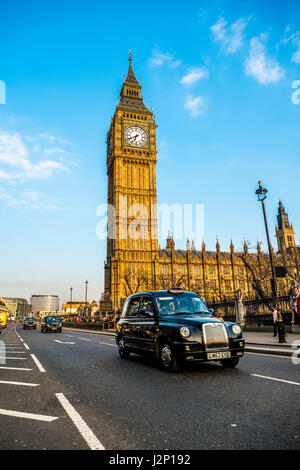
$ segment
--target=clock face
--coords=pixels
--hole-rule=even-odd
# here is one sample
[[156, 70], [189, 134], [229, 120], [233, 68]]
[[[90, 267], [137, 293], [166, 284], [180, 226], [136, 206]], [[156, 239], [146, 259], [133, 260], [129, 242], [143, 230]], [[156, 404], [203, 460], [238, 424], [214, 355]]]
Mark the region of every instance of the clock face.
[[146, 132], [143, 128], [136, 126], [131, 126], [126, 129], [125, 133], [125, 137], [126, 143], [132, 146], [142, 147], [146, 144], [148, 140], [148, 136]]

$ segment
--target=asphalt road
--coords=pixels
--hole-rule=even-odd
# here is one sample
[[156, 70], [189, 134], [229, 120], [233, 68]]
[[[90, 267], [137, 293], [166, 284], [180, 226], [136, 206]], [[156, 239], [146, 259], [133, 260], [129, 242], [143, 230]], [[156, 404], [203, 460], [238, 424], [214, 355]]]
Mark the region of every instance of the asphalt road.
[[39, 330], [23, 330], [21, 326], [11, 325], [0, 339], [6, 344], [6, 363], [0, 365], [0, 449], [67, 449], [156, 450], [230, 449], [300, 449], [300, 373], [300, 365], [294, 365], [290, 358], [246, 354], [236, 369], [225, 369], [218, 363], [189, 364], [181, 373], [171, 374], [160, 370], [153, 360], [133, 355], [127, 360], [121, 360], [113, 337], [76, 331], [41, 334]]

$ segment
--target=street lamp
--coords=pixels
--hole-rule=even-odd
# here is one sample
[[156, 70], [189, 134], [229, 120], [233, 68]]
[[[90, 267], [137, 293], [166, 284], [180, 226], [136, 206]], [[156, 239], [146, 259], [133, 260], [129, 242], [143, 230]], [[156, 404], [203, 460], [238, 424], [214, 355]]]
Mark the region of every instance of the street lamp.
[[84, 308], [85, 313], [84, 316], [86, 316], [87, 308], [87, 292], [88, 282], [86, 279], [85, 284], [85, 310]]
[[271, 281], [272, 297], [273, 303], [276, 308], [278, 312], [278, 321], [277, 319], [278, 329], [279, 343], [285, 342], [285, 336], [284, 327], [281, 314], [278, 308], [278, 300], [277, 291], [276, 276], [274, 264], [273, 259], [273, 254], [269, 234], [267, 219], [265, 207], [265, 203], [264, 202], [267, 197], [267, 189], [262, 187], [262, 182], [258, 180], [259, 188], [255, 192], [258, 198], [258, 201], [261, 202], [262, 206], [263, 213], [267, 240], [269, 255], [272, 277]]
[[114, 307], [115, 313], [116, 315], [117, 307], [117, 265], [116, 263], [113, 267], [114, 273]]
[[70, 308], [69, 310], [71, 316], [72, 313], [72, 293], [73, 289], [74, 288], [70, 287]]

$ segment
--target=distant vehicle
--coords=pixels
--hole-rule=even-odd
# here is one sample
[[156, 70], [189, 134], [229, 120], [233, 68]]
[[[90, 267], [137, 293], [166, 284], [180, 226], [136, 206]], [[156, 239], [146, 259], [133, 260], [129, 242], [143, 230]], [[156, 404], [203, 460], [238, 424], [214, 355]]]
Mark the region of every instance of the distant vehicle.
[[8, 310], [5, 304], [5, 302], [0, 299], [0, 331], [2, 328], [6, 328], [7, 324]]
[[23, 320], [23, 329], [30, 328], [36, 329], [36, 321], [34, 317], [25, 317]]
[[59, 316], [54, 316], [46, 315], [41, 321], [41, 332], [47, 333], [48, 331], [52, 331], [61, 333], [62, 331], [62, 324], [60, 319]]
[[118, 345], [120, 357], [124, 359], [128, 358], [130, 353], [149, 354], [157, 359], [164, 370], [174, 372], [178, 371], [181, 365], [186, 362], [220, 361], [224, 367], [235, 367], [244, 353], [244, 341], [240, 326], [231, 322], [226, 322], [214, 316], [212, 312], [197, 294], [179, 289], [171, 289], [167, 291], [147, 292], [140, 292], [132, 295], [127, 298], [124, 305], [121, 318], [117, 324], [116, 333], [116, 341]]

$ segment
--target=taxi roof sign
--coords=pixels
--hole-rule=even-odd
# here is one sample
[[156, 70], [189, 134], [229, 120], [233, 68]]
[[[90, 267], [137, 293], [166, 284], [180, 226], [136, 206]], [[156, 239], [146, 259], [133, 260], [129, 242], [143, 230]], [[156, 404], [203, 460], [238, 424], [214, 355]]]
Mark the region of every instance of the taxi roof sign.
[[175, 294], [179, 294], [184, 293], [184, 290], [181, 288], [180, 288], [175, 287], [170, 289], [169, 288], [168, 293]]

